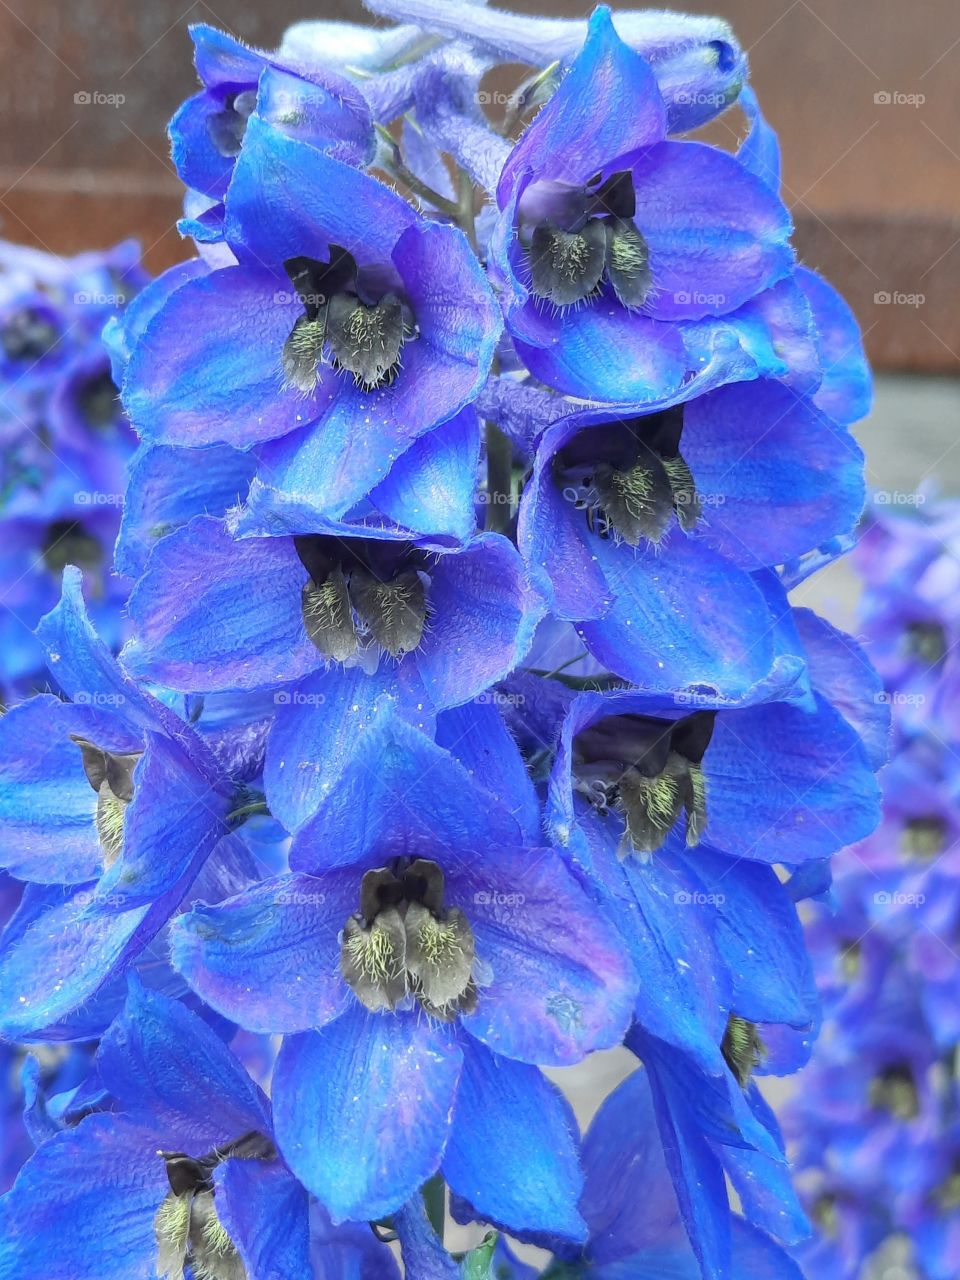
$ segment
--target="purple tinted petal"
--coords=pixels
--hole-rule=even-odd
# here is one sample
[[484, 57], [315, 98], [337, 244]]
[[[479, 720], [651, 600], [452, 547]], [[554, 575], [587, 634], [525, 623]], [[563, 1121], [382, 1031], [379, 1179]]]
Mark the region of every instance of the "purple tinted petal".
[[197, 446], [224, 442], [243, 448], [284, 434], [315, 420], [339, 384], [332, 372], [323, 377], [316, 391], [307, 396], [284, 386], [281, 359], [282, 348], [303, 309], [286, 276], [257, 267], [226, 267], [185, 283], [173, 293], [147, 325], [130, 358], [123, 394], [125, 408], [143, 441], [151, 443]]
[[356, 1004], [324, 1030], [286, 1038], [278, 1058], [273, 1084], [275, 1131], [283, 1156], [299, 1179], [327, 1208], [335, 1223], [348, 1219], [377, 1219], [402, 1205], [437, 1169], [446, 1143], [463, 1056], [448, 1027], [408, 1014], [370, 1014]]
[[101, 1081], [123, 1110], [150, 1115], [172, 1149], [181, 1141], [211, 1146], [233, 1140], [249, 1130], [270, 1132], [266, 1100], [243, 1066], [209, 1025], [179, 1002], [145, 989], [133, 978], [124, 1013], [105, 1034], [97, 1056]]
[[353, 870], [328, 873], [320, 880], [307, 876], [284, 876], [268, 880], [216, 906], [195, 905], [191, 912], [178, 916], [171, 928], [171, 962], [206, 1003], [247, 1030], [273, 1033], [302, 1031], [325, 1025], [343, 1013], [352, 997], [340, 973], [340, 933], [350, 915], [358, 909], [360, 872]]
[[307, 578], [291, 539], [277, 538], [234, 540], [221, 521], [199, 516], [156, 546], [145, 574], [130, 599], [129, 609], [139, 633], [124, 649], [123, 662], [132, 673], [187, 692], [262, 688], [296, 679], [319, 666], [323, 660], [306, 635], [301, 613], [301, 590]]
[[636, 163], [633, 174], [637, 193], [636, 225], [649, 244], [653, 288], [643, 309], [658, 319], [692, 319], [732, 311], [791, 271], [795, 259], [788, 243], [791, 227], [789, 215], [777, 196], [727, 153], [700, 143], [665, 142], [647, 150]]
[[446, 898], [464, 911], [475, 933], [478, 958], [493, 970], [490, 984], [482, 987], [476, 1012], [464, 1017], [464, 1025], [494, 1051], [525, 1062], [558, 1065], [573, 1063], [592, 1050], [618, 1044], [631, 1015], [636, 986], [634, 974], [609, 921], [592, 905], [555, 850], [488, 850], [486, 866], [449, 868]]
[[526, 655], [545, 606], [539, 592], [528, 584], [520, 556], [506, 539], [496, 534], [482, 534], [473, 539], [462, 552], [440, 555], [432, 568], [429, 594], [430, 622], [414, 658], [428, 695], [438, 708], [463, 703], [508, 674]]
[[598, 557], [614, 603], [600, 620], [584, 622], [576, 628], [592, 653], [612, 671], [655, 692], [698, 686], [715, 690], [730, 698], [743, 694], [770, 672], [775, 655], [770, 610], [751, 578], [700, 541], [673, 530], [659, 549], [638, 550], [600, 538], [595, 539]]
[[837, 429], [810, 401], [797, 399], [793, 392], [775, 382], [761, 380], [725, 387], [687, 404], [681, 448], [705, 505], [699, 530], [709, 543], [734, 563], [750, 569], [780, 564], [801, 555], [854, 528], [864, 507], [863, 454], [848, 434]]
[[361, 265], [385, 266], [402, 232], [420, 221], [415, 210], [397, 194], [378, 180], [302, 141], [292, 139], [255, 116], [251, 116], [226, 198], [226, 240], [256, 260], [279, 271], [287, 258], [302, 255], [326, 259], [331, 244], [347, 249]]
[[506, 197], [527, 169], [540, 178], [560, 179], [580, 185], [621, 156], [662, 139], [666, 133], [666, 110], [649, 63], [625, 45], [615, 31], [609, 9], [598, 8], [590, 19], [586, 42], [553, 96], [522, 136], [505, 165], [499, 189], [499, 202], [502, 209]]

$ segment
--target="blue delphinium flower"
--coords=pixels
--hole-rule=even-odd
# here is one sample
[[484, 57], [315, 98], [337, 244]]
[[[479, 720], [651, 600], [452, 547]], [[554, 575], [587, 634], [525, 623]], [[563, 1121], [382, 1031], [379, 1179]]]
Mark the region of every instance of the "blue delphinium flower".
[[679, 390], [687, 369], [682, 322], [733, 312], [793, 269], [789, 216], [773, 192], [728, 154], [698, 143], [668, 141], [665, 108], [649, 65], [623, 43], [612, 26], [609, 10], [599, 8], [592, 20], [586, 45], [552, 97], [509, 155], [496, 193], [501, 216], [491, 244], [491, 266], [503, 296], [507, 325], [529, 370], [544, 382], [580, 394], [581, 379], [589, 379], [595, 399], [621, 401], [651, 399]]
[[87, 254], [69, 260], [0, 243], [0, 534], [0, 691], [8, 701], [29, 692], [44, 680], [42, 653], [31, 633], [40, 617], [57, 603], [62, 567], [70, 562], [83, 565], [87, 573], [87, 599], [105, 638], [116, 648], [122, 635], [120, 610], [130, 586], [111, 573], [110, 558], [125, 486], [125, 466], [136, 441], [122, 413], [100, 332], [106, 319], [123, 307], [145, 281], [137, 246], [129, 241], [99, 255]]
[[[25, 1166], [12, 1190], [0, 1200], [0, 1274], [5, 1280], [35, 1272], [71, 1280], [145, 1280], [157, 1276], [178, 1280], [185, 1272], [213, 1280], [257, 1280], [310, 1275], [312, 1242], [308, 1197], [277, 1153], [267, 1099], [211, 1028], [176, 1001], [148, 992], [134, 982], [125, 1010], [104, 1036], [97, 1054], [96, 1072], [105, 1095], [99, 1108], [46, 1140]], [[325, 1275], [347, 1278], [364, 1257], [376, 1259], [382, 1276], [394, 1274], [388, 1251], [368, 1233], [323, 1240]]]
[[349, 164], [363, 165], [373, 157], [374, 137], [369, 110], [361, 95], [346, 78], [314, 65], [299, 69], [294, 60], [283, 60], [248, 47], [226, 33], [201, 23], [190, 28], [202, 90], [184, 103], [169, 125], [174, 165], [186, 186], [216, 201], [222, 201], [243, 143], [248, 121], [254, 111], [262, 119], [325, 150]]
[[[279, 1142], [289, 1163], [337, 1219], [380, 1216], [399, 1206], [441, 1163], [447, 1182], [491, 1220], [566, 1238], [581, 1238], [576, 1159], [565, 1106], [534, 1064], [562, 1065], [620, 1040], [633, 1002], [634, 980], [610, 927], [550, 849], [522, 848], [525, 833], [507, 805], [522, 810], [526, 799], [480, 791], [457, 759], [399, 720], [386, 719], [292, 844], [291, 875], [268, 881], [212, 909], [199, 908], [180, 918], [174, 930], [173, 960], [195, 990], [218, 1011], [254, 1030], [287, 1033], [272, 1086]], [[376, 1143], [362, 1140], [373, 1125]]]
[[[132, 580], [133, 637], [116, 661], [90, 628], [76, 568], [39, 633], [58, 687], [0, 720], [2, 862], [27, 885], [0, 942], [0, 1031], [70, 1048], [67, 1075], [25, 1067], [25, 1127], [37, 1149], [0, 1211], [11, 1225], [0, 1271], [232, 1280], [397, 1274], [383, 1241], [398, 1242], [409, 1277], [530, 1276], [497, 1230], [554, 1253], [545, 1275], [797, 1277], [783, 1251], [807, 1232], [778, 1127], [756, 1080], [805, 1063], [822, 1016], [796, 904], [828, 892], [831, 855], [875, 824], [888, 703], [857, 644], [788, 599], [788, 591], [847, 542], [862, 505], [861, 454], [845, 430], [869, 405], [869, 379], [853, 317], [824, 281], [796, 266], [779, 189], [779, 154], [725, 23], [599, 9], [588, 23], [541, 24], [481, 6], [376, 0], [375, 10], [405, 24], [385, 32], [309, 23], [268, 55], [206, 27], [193, 29], [202, 88], [170, 126], [198, 256], [145, 287], [101, 339], [136, 433], [115, 563]], [[582, 1144], [569, 1104], [543, 1072], [622, 1045], [642, 1062]], [[102, 347], [67, 365], [50, 416], [81, 453], [80, 388], [107, 371]], [[736, 155], [677, 137], [739, 98], [749, 129]], [[499, 122], [485, 110], [483, 75], [509, 57], [534, 67]], [[442, 1218], [448, 1189], [451, 1216], [495, 1229], [463, 1258], [446, 1253]], [[863, 1073], [883, 1074], [881, 1049], [863, 1034]], [[53, 1234], [78, 1223], [58, 1254]]]
[[41, 625], [39, 633], [56, 681], [72, 702], [41, 694], [14, 707], [0, 720], [0, 755], [3, 761], [0, 801], [3, 818], [3, 865], [31, 885], [3, 935], [0, 962], [0, 1002], [3, 1031], [8, 1037], [41, 1031], [88, 1000], [150, 942], [184, 896], [207, 856], [227, 833], [226, 818], [234, 789], [198, 736], [170, 711], [125, 677], [86, 617], [77, 569], [65, 571], [63, 600]]
[[[424, 219], [386, 185], [257, 120], [252, 120], [227, 194], [225, 237], [240, 262], [178, 284], [147, 323], [127, 369], [123, 401], [140, 436], [149, 443], [194, 446], [223, 443], [246, 449], [259, 445], [259, 471], [264, 484], [328, 519], [345, 515], [402, 461], [418, 439], [452, 417], [477, 395], [490, 366], [501, 324], [488, 286], [461, 230]], [[185, 325], [195, 337], [188, 351], [181, 343]]]
[[960, 1147], [954, 1062], [960, 1033], [956, 1001], [960, 915], [956, 868], [958, 774], [951, 649], [957, 624], [956, 581], [957, 511], [955, 503], [925, 504], [920, 494], [913, 513], [892, 515], [879, 504], [855, 557], [865, 585], [860, 614], [862, 632], [884, 678], [883, 700], [893, 711], [894, 755], [884, 774], [883, 818], [876, 831], [837, 858], [830, 902], [817, 910], [807, 933], [827, 1007], [828, 1037], [819, 1045], [785, 1116], [796, 1147], [799, 1184], [819, 1235], [799, 1256], [808, 1273], [851, 1280], [909, 1240], [909, 1257], [899, 1259], [925, 1280], [944, 1280], [955, 1273], [960, 1222], [956, 1186]]

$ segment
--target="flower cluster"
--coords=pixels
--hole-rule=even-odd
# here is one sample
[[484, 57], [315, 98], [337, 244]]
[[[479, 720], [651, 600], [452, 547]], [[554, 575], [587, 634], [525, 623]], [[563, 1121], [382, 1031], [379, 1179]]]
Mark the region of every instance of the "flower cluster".
[[960, 1108], [957, 1067], [960, 1038], [956, 994], [960, 980], [960, 900], [957, 857], [960, 738], [956, 717], [960, 511], [955, 503], [920, 504], [913, 518], [896, 517], [878, 507], [854, 558], [864, 585], [860, 625], [885, 682], [882, 697], [893, 711], [894, 748], [883, 778], [883, 817], [877, 831], [836, 860], [831, 909], [823, 906], [810, 922], [808, 936], [824, 999], [829, 1034], [818, 1047], [786, 1116], [796, 1144], [802, 1192], [820, 1233], [801, 1255], [810, 1275], [853, 1280], [868, 1267], [886, 1265], [926, 1280], [946, 1280], [956, 1274], [960, 1200]]
[[117, 649], [122, 637], [120, 611], [129, 589], [112, 571], [112, 554], [120, 523], [127, 463], [136, 441], [124, 417], [101, 332], [106, 324], [146, 282], [135, 243], [126, 242], [107, 252], [66, 259], [0, 242], [0, 694], [6, 702], [35, 690], [48, 679], [42, 651], [32, 633], [38, 621], [59, 599], [61, 572], [68, 563], [82, 566], [86, 575], [86, 594], [101, 634]]
[[[795, 903], [820, 888], [829, 856], [875, 828], [888, 710], [858, 646], [787, 594], [842, 548], [862, 511], [862, 457], [847, 428], [866, 411], [871, 387], [854, 318], [830, 286], [795, 263], [775, 141], [745, 80], [745, 58], [724, 23], [652, 12], [544, 23], [449, 0], [376, 0], [371, 8], [402, 23], [382, 31], [320, 22], [296, 26], [276, 53], [258, 53], [205, 26], [193, 29], [201, 88], [171, 122], [174, 163], [189, 188], [182, 227], [198, 254], [142, 289], [107, 335], [138, 444], [132, 459], [115, 566], [135, 581], [128, 606], [133, 632], [117, 660], [90, 622], [76, 566], [37, 632], [60, 691], [21, 703], [0, 721], [2, 864], [28, 887], [0, 942], [0, 1032], [12, 1041], [89, 1047], [80, 1084], [32, 1068], [30, 1133], [39, 1147], [0, 1206], [0, 1275], [238, 1280], [395, 1274], [388, 1233], [399, 1240], [408, 1277], [532, 1276], [496, 1232], [551, 1250], [550, 1276], [797, 1277], [786, 1248], [807, 1233], [777, 1125], [755, 1078], [794, 1071], [807, 1057], [820, 1013]], [[582, 1140], [566, 1098], [544, 1072], [625, 1044], [635, 1068]], [[682, 137], [737, 100], [750, 127], [735, 153]], [[445, 1211], [496, 1230], [464, 1258], [443, 1249]], [[532, 73], [497, 113], [485, 73], [520, 60]]]

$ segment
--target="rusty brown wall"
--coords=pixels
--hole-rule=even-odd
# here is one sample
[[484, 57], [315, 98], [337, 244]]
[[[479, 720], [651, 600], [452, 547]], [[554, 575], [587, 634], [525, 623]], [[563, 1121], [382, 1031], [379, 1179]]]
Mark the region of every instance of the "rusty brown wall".
[[[796, 216], [800, 251], [852, 296], [876, 361], [890, 367], [955, 368], [960, 357], [960, 8], [955, 0], [723, 0], [714, 4], [690, 0], [687, 9], [720, 13], [732, 22], [751, 55], [755, 85], [783, 140], [785, 195]], [[172, 227], [178, 211], [179, 187], [169, 165], [164, 128], [167, 117], [194, 86], [186, 26], [195, 20], [214, 23], [255, 44], [274, 45], [286, 24], [306, 17], [363, 18], [359, 0], [250, 0], [229, 6], [189, 0], [4, 0], [0, 7], [0, 233], [66, 252], [136, 234], [155, 270], [185, 253]], [[515, 1], [516, 9], [584, 15], [585, 3]], [[98, 94], [123, 102], [83, 101]]]

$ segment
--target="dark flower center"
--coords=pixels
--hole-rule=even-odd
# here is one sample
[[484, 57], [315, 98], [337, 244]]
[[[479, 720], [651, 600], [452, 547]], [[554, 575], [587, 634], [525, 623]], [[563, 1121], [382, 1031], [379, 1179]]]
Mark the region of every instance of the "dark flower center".
[[883, 1071], [870, 1081], [868, 1096], [870, 1106], [879, 1110], [885, 1110], [899, 1120], [908, 1120], [915, 1118], [919, 1113], [919, 1096], [911, 1067], [905, 1063], [896, 1063]]
[[474, 935], [466, 918], [458, 908], [444, 908], [444, 876], [436, 863], [425, 859], [399, 859], [391, 867], [367, 871], [360, 885], [360, 912], [347, 920], [341, 938], [341, 969], [345, 980], [362, 1004], [371, 1011], [392, 1011], [412, 997], [430, 1015], [448, 1022], [477, 1006], [477, 987], [474, 977], [475, 951]]
[[282, 362], [286, 383], [304, 393], [312, 392], [318, 383], [320, 366], [325, 360], [352, 375], [355, 385], [369, 391], [391, 384], [400, 370], [402, 346], [418, 332], [412, 312], [397, 292], [380, 290], [369, 276], [361, 271], [351, 253], [332, 245], [328, 263], [302, 256], [289, 259], [283, 264], [304, 309], [283, 347]]
[[662, 412], [613, 423], [586, 427], [558, 452], [553, 463], [555, 481], [578, 510], [584, 510], [589, 529], [602, 537], [614, 537], [636, 547], [643, 540], [655, 546], [661, 542], [675, 516], [682, 529], [689, 532], [701, 518], [701, 503], [693, 476], [679, 451], [685, 410], [680, 404]]
[[160, 1151], [156, 1153], [164, 1160], [170, 1188], [153, 1221], [158, 1248], [157, 1270], [159, 1275], [180, 1280], [188, 1264], [195, 1276], [210, 1280], [246, 1280], [246, 1270], [233, 1242], [216, 1213], [213, 1171], [227, 1159], [273, 1161], [278, 1155], [271, 1140], [253, 1131], [196, 1159], [182, 1152]]
[[120, 754], [107, 751], [77, 735], [71, 735], [71, 740], [80, 748], [86, 777], [98, 797], [95, 821], [106, 866], [111, 867], [122, 850], [126, 809], [134, 794], [133, 772], [143, 752]]
[[766, 1050], [756, 1024], [735, 1014], [730, 1013], [721, 1046], [721, 1051], [727, 1065], [743, 1090], [747, 1087], [755, 1070], [760, 1066], [766, 1054]]
[[602, 815], [614, 808], [623, 815], [626, 825], [625, 837], [634, 851], [648, 855], [661, 847], [680, 815], [685, 815], [686, 843], [691, 846], [698, 844], [707, 823], [707, 785], [701, 762], [712, 735], [716, 712], [700, 711], [672, 722], [633, 714], [608, 717], [583, 730], [574, 740], [574, 785]]
[[428, 620], [428, 576], [425, 570], [426, 556], [411, 545], [309, 535], [293, 539], [299, 556], [310, 577], [302, 591], [302, 615], [309, 639], [324, 656], [344, 663], [372, 645], [398, 659], [419, 647]]
[[908, 653], [930, 667], [937, 665], [945, 657], [948, 647], [948, 643], [943, 627], [937, 622], [912, 622], [907, 625], [905, 640]]
[[37, 361], [50, 352], [57, 343], [60, 336], [56, 326], [37, 308], [27, 307], [17, 312], [7, 320], [0, 331], [0, 343], [7, 358], [16, 361]]
[[942, 852], [946, 845], [947, 837], [947, 829], [944, 820], [937, 816], [917, 816], [906, 822], [901, 833], [901, 847], [904, 854], [922, 860], [930, 860]]
[[641, 307], [651, 288], [648, 245], [633, 221], [637, 204], [631, 173], [625, 170], [613, 174], [604, 181], [599, 174], [582, 188], [543, 185], [540, 191], [532, 191], [526, 205], [543, 215], [525, 228], [521, 212], [521, 242], [526, 243], [532, 293], [562, 308], [597, 296], [605, 279], [621, 303], [628, 307]]
[[254, 88], [228, 94], [221, 110], [208, 116], [206, 121], [208, 133], [218, 152], [226, 158], [235, 158], [241, 149], [249, 118], [256, 106], [257, 90]]
[[44, 564], [49, 571], [55, 574], [61, 573], [67, 564], [73, 564], [91, 570], [98, 568], [103, 562], [103, 551], [99, 541], [85, 530], [80, 522], [65, 519], [51, 522], [47, 527], [42, 549]]
[[77, 392], [77, 403], [85, 423], [95, 430], [101, 430], [113, 424], [119, 412], [118, 390], [109, 372], [105, 370], [83, 381]]

